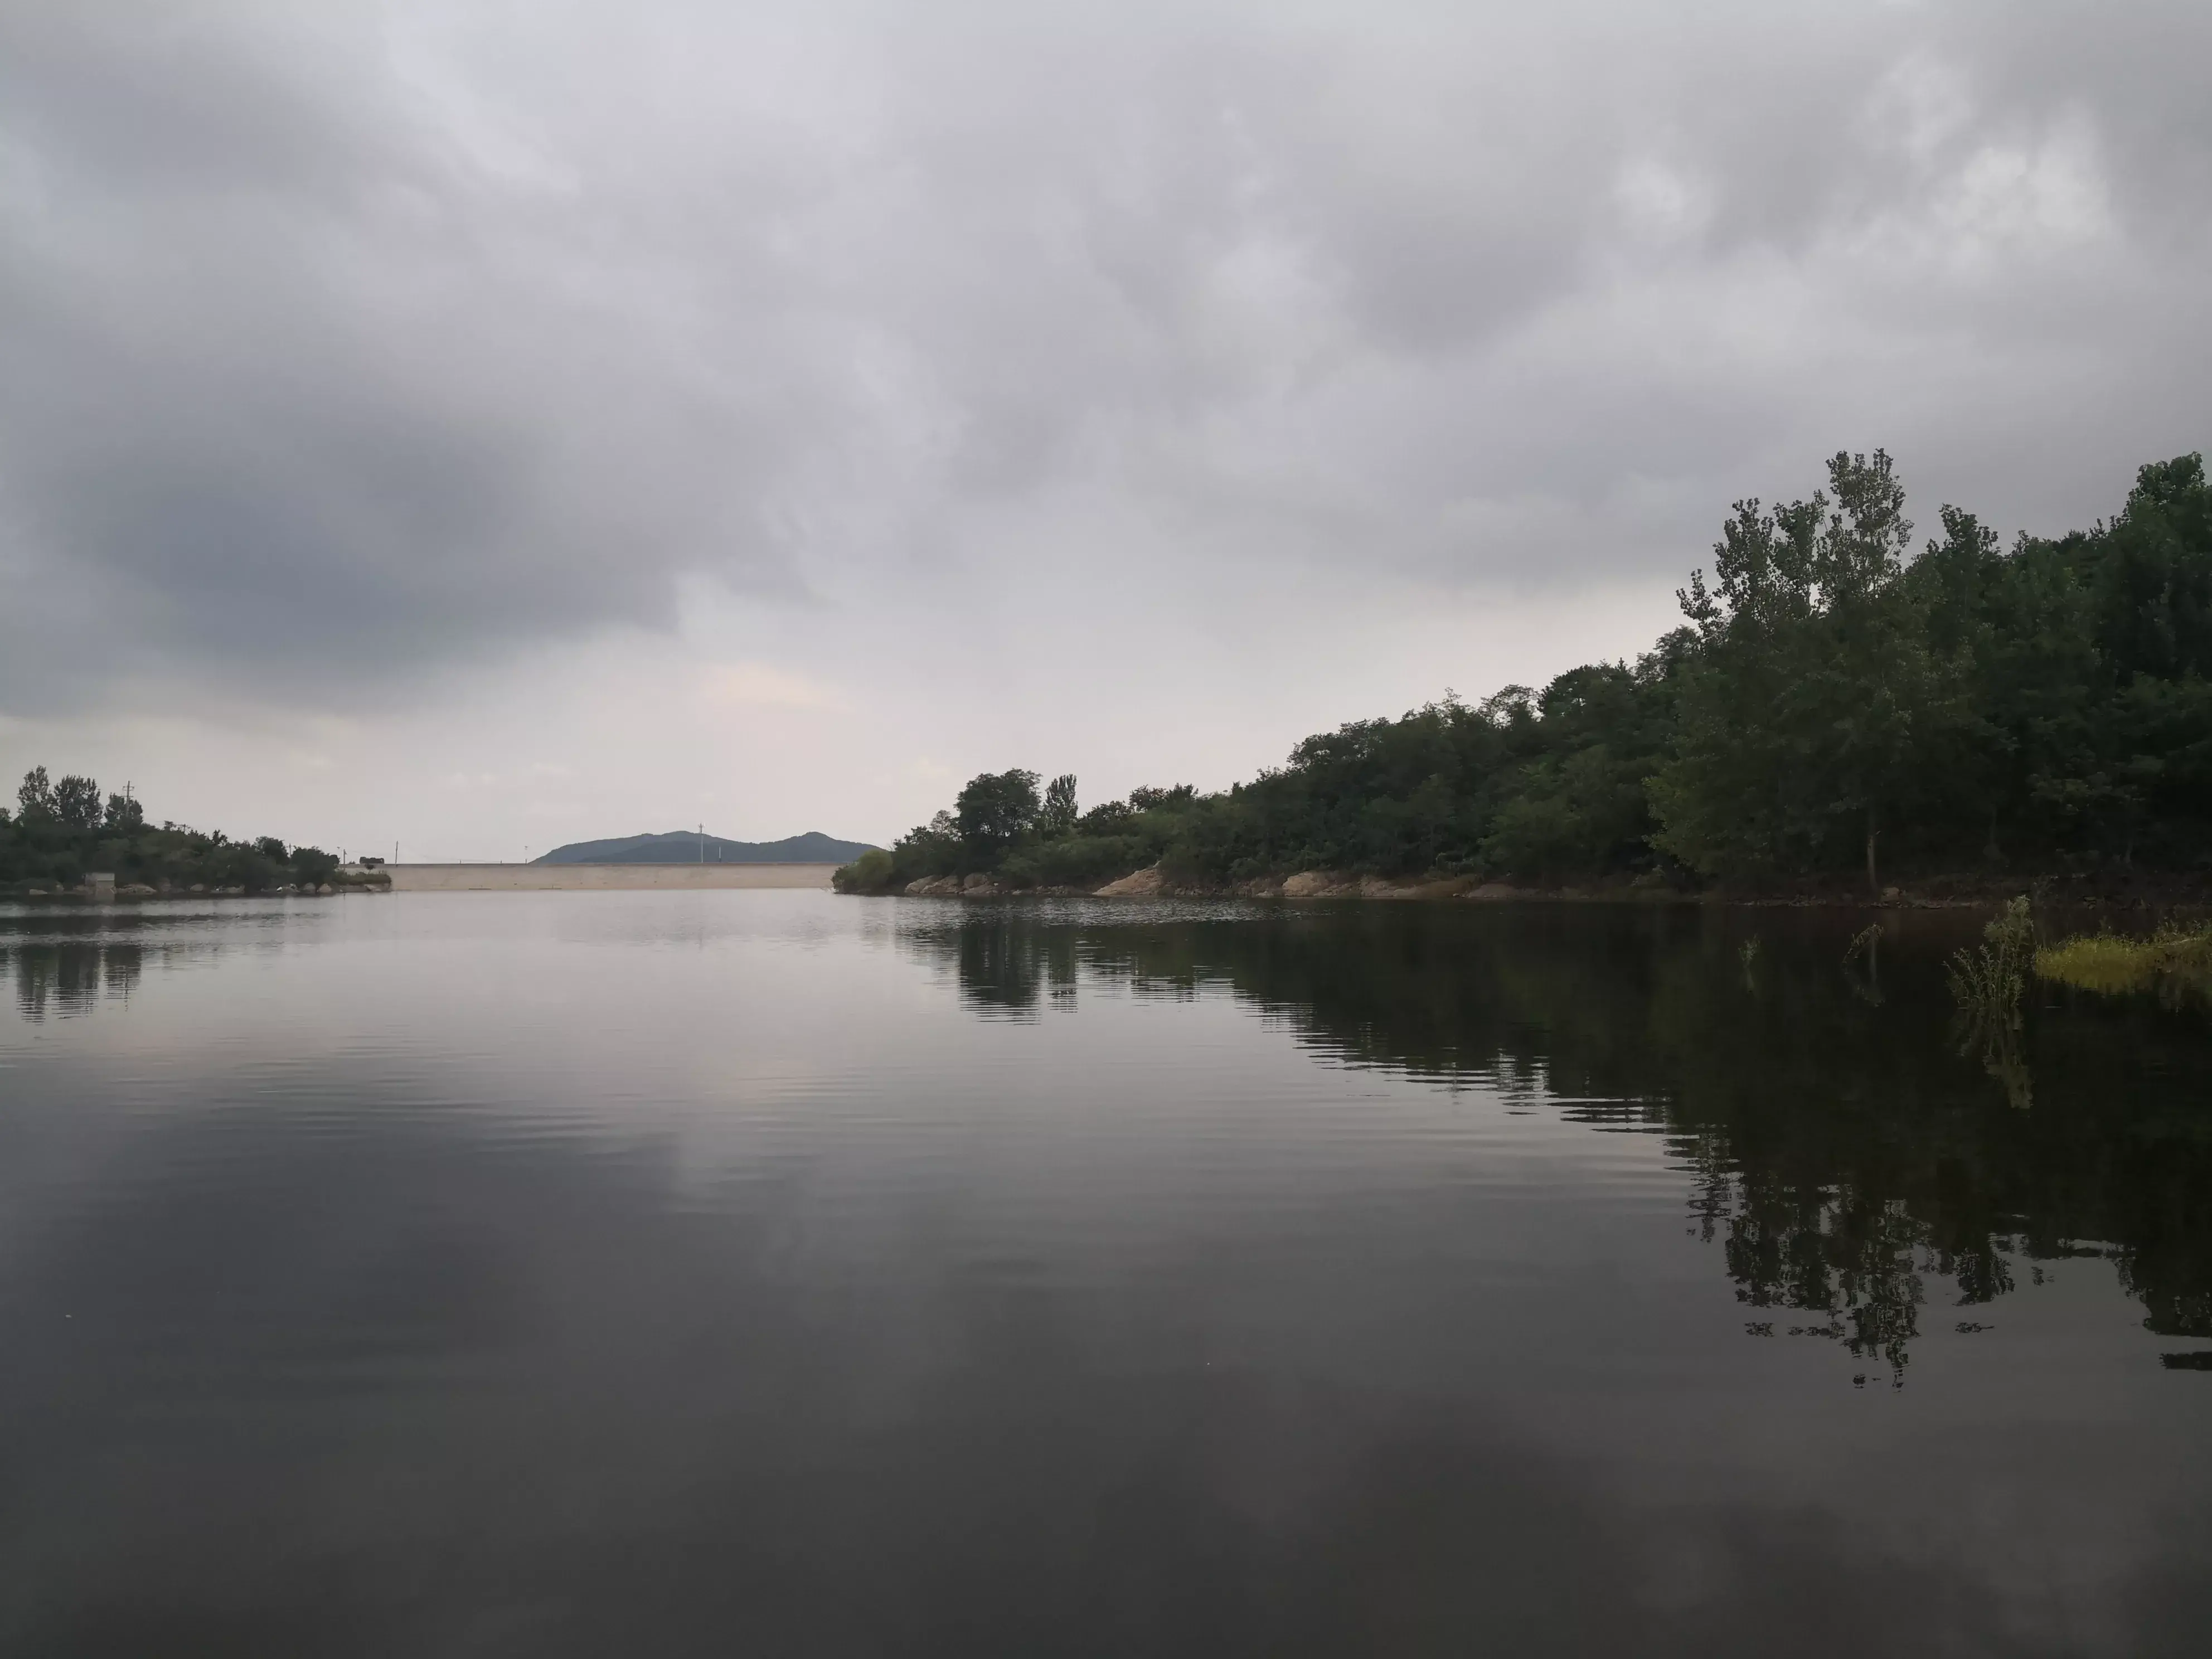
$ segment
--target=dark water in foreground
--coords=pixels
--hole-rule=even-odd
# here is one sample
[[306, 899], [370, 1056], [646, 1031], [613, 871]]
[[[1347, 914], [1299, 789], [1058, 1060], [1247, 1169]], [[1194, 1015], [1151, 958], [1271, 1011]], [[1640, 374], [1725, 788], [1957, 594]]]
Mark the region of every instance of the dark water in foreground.
[[1970, 921], [1893, 915], [1872, 969], [1843, 952], [1865, 917], [1559, 908], [982, 908], [780, 892], [427, 896], [0, 915], [0, 1650], [10, 1655], [2203, 1654], [2212, 1630], [2212, 1035], [2201, 1012], [2049, 999], [1997, 1074], [1955, 1051], [1938, 963]]

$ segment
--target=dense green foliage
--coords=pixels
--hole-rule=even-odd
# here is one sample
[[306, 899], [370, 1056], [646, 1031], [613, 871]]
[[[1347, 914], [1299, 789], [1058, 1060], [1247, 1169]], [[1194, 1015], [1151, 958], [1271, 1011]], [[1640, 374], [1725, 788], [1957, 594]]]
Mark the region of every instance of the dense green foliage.
[[18, 891], [68, 890], [80, 886], [90, 872], [112, 872], [120, 884], [138, 884], [161, 890], [234, 890], [249, 893], [329, 882], [339, 862], [335, 856], [312, 847], [288, 848], [274, 836], [239, 842], [170, 823], [149, 825], [140, 804], [123, 794], [103, 794], [93, 779], [75, 775], [51, 781], [46, 768], [40, 767], [25, 775], [15, 813], [0, 809], [0, 887]]
[[1283, 767], [1218, 794], [1151, 789], [1079, 814], [1071, 776], [1039, 794], [1037, 774], [1019, 770], [977, 777], [949, 811], [902, 839], [887, 859], [840, 872], [847, 890], [884, 890], [927, 877], [984, 873], [1011, 887], [1091, 885], [1157, 861], [1172, 881], [1219, 884], [1316, 867], [1383, 875], [1470, 874], [1537, 880], [1762, 878], [1863, 871], [1878, 886], [1887, 868], [2009, 871], [2116, 859], [2179, 870], [2203, 864], [2212, 822], [2212, 495], [2199, 454], [2143, 467], [2118, 517], [2088, 532], [2021, 541], [2006, 553], [1973, 515], [1948, 506], [1919, 556], [1888, 456], [1834, 456], [1826, 492], [1773, 507], [1740, 501], [1716, 544], [1712, 579], [1696, 572], [1680, 597], [1686, 623], [1638, 659], [1573, 668], [1539, 692], [1513, 685], [1473, 706], [1455, 698], [1304, 739]]

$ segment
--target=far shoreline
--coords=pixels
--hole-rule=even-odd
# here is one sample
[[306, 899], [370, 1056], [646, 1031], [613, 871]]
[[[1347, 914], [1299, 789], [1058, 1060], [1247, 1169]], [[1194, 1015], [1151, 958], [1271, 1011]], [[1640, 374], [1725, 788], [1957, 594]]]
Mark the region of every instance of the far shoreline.
[[836, 864], [706, 863], [692, 864], [385, 864], [392, 892], [745, 890], [830, 890]]
[[126, 884], [105, 892], [85, 886], [0, 893], [0, 901], [34, 904], [129, 904], [246, 898], [305, 898], [343, 896], [349, 893], [517, 891], [586, 891], [738, 890], [831, 890], [830, 875], [837, 866], [830, 864], [690, 865], [657, 866], [498, 864], [488, 863], [342, 866], [336, 882], [317, 891], [286, 886], [250, 893], [240, 888], [171, 886], [164, 890]]
[[[988, 876], [933, 878], [855, 896], [965, 902], [1059, 901], [1280, 902], [1291, 904], [1404, 902], [1548, 905], [1623, 905], [1644, 908], [1974, 910], [1989, 908], [2024, 893], [2039, 908], [2196, 912], [2212, 910], [2212, 891], [2201, 882], [2140, 870], [1935, 876], [1887, 887], [1880, 896], [1838, 882], [1692, 887], [1647, 881], [1550, 886], [1461, 877], [1387, 878], [1317, 870], [1222, 884], [1166, 883], [1155, 866], [1099, 886], [1012, 886]], [[286, 887], [249, 895], [238, 889], [123, 887], [106, 895], [84, 887], [0, 893], [0, 902], [38, 906], [167, 902], [252, 896], [295, 898], [400, 892], [787, 890], [834, 891], [838, 865], [827, 864], [546, 865], [489, 862], [345, 866], [321, 892]]]

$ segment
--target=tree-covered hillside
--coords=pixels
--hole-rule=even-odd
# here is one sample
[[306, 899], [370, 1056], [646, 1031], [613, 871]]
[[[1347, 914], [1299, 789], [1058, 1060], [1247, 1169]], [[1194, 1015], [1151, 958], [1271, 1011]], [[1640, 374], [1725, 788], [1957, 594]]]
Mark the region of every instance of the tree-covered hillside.
[[646, 865], [704, 863], [769, 864], [801, 863], [840, 863], [854, 860], [872, 849], [869, 843], [838, 840], [817, 830], [770, 842], [735, 842], [696, 831], [672, 831], [567, 844], [555, 848], [533, 861], [541, 864], [588, 864]]
[[987, 872], [1006, 886], [1088, 886], [1157, 862], [1170, 881], [1214, 884], [1316, 867], [1395, 876], [1435, 872], [1555, 882], [1645, 877], [1682, 882], [1899, 875], [1943, 871], [2011, 874], [2113, 861], [2168, 871], [2199, 871], [2212, 856], [2212, 494], [2200, 454], [2143, 466], [2118, 515], [2091, 530], [2000, 547], [1973, 514], [1947, 505], [1918, 554], [1889, 457], [1835, 455], [1828, 489], [1803, 501], [1737, 503], [1704, 570], [1680, 594], [1686, 623], [1636, 659], [1575, 667], [1540, 690], [1512, 685], [1474, 705], [1453, 699], [1305, 738], [1281, 768], [1218, 794], [1154, 788], [1079, 813], [1073, 781], [1018, 769], [974, 779], [951, 810], [839, 873], [845, 890], [892, 890], [923, 877]]
[[44, 766], [25, 775], [13, 814], [0, 808], [0, 890], [55, 892], [79, 887], [90, 872], [112, 872], [120, 884], [140, 884], [157, 890], [258, 892], [327, 884], [339, 864], [337, 857], [312, 847], [289, 848], [275, 837], [234, 842], [220, 832], [204, 833], [177, 823], [149, 824], [141, 804], [123, 793], [103, 793], [94, 779], [74, 775], [53, 781]]

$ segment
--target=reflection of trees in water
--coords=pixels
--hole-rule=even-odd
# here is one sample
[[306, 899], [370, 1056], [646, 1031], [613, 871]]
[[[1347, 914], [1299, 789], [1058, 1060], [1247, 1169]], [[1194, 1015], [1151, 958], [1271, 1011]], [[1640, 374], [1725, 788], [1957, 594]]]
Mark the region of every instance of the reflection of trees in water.
[[1599, 1124], [1630, 1121], [1663, 1131], [1695, 1181], [1691, 1208], [1749, 1307], [1819, 1316], [1796, 1323], [1755, 1318], [1750, 1327], [1835, 1338], [1855, 1355], [1903, 1370], [1936, 1276], [1954, 1283], [1961, 1307], [1985, 1304], [2014, 1288], [2014, 1261], [2111, 1254], [2154, 1332], [2212, 1337], [2212, 1115], [2191, 1087], [2212, 1051], [2204, 1019], [2137, 1006], [2047, 1006], [2033, 1012], [1993, 1086], [1983, 1067], [1958, 1054], [1942, 958], [1973, 925], [1929, 915], [1892, 919], [1886, 943], [1817, 913], [1763, 913], [1758, 973], [1746, 982], [1741, 913], [1668, 908], [1369, 906], [1204, 919], [1055, 920], [1048, 910], [980, 913], [908, 940], [925, 957], [954, 963], [971, 1007], [1036, 1016], [1045, 994], [1072, 998], [1079, 972], [1161, 992], [1219, 985], [1280, 1018], [1316, 1052], [1437, 1082], [1541, 1092], [1568, 1118]]
[[[1790, 1327], [1790, 1334], [1836, 1339], [1856, 1358], [1883, 1360], [1900, 1380], [1927, 1300], [1926, 1275], [1940, 1275], [1954, 1282], [1960, 1307], [1987, 1303], [2014, 1288], [2008, 1252], [2017, 1247], [2011, 1236], [1941, 1224], [1899, 1197], [1871, 1193], [1847, 1180], [1832, 1185], [1794, 1183], [1772, 1170], [1736, 1170], [1726, 1135], [1701, 1135], [1693, 1161], [1698, 1177], [1693, 1207], [1705, 1243], [1719, 1242], [1740, 1300], [1754, 1308], [1825, 1312], [1831, 1317], [1824, 1325]], [[1759, 1335], [1773, 1334], [1772, 1321], [1750, 1326]]]
[[64, 1017], [87, 1011], [105, 997], [127, 998], [137, 986], [143, 969], [143, 948], [135, 944], [65, 941], [0, 947], [0, 953], [12, 957], [16, 1002], [21, 1016], [34, 1022], [44, 1020], [51, 1011]]
[[1076, 940], [1065, 930], [1002, 925], [963, 927], [948, 930], [964, 1002], [977, 1012], [1018, 1016], [1032, 1013], [1048, 997], [1055, 1003], [1073, 1000], [1077, 980]]
[[1926, 1296], [1917, 1256], [1922, 1231], [1900, 1206], [1868, 1201], [1859, 1194], [1793, 1190], [1770, 1179], [1753, 1176], [1735, 1182], [1735, 1212], [1728, 1217], [1723, 1255], [1740, 1299], [1754, 1307], [1822, 1311], [1831, 1316], [1826, 1325], [1796, 1328], [1796, 1334], [1838, 1337], [1856, 1358], [1881, 1358], [1900, 1376]]

